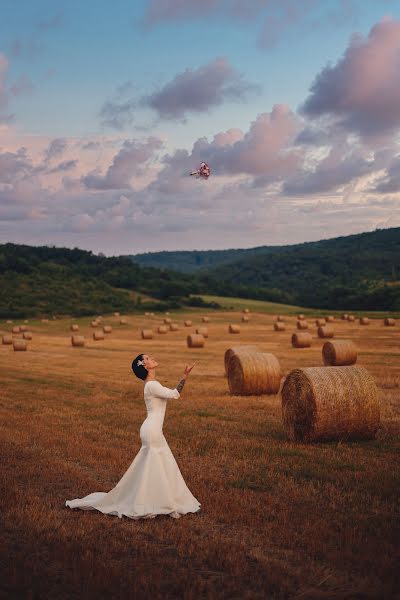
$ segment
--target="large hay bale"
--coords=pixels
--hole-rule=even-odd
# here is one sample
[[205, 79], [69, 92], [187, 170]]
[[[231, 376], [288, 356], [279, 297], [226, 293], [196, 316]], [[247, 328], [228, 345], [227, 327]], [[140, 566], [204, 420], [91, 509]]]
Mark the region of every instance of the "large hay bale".
[[243, 309], [243, 313], [246, 314], [248, 314], [250, 312], [248, 308], [244, 308], [246, 309]]
[[176, 323], [171, 323], [170, 326], [170, 331], [178, 331], [179, 329], [179, 325]]
[[394, 318], [389, 318], [389, 317], [384, 319], [384, 325], [387, 326], [395, 326], [396, 322]]
[[119, 322], [121, 326], [122, 325], [126, 325], [127, 323], [127, 319], [125, 318], [121, 318]]
[[93, 332], [93, 340], [95, 341], [104, 340], [105, 338], [104, 331], [101, 330], [97, 330]]
[[27, 340], [32, 340], [32, 333], [30, 331], [26, 331], [24, 332], [23, 333], [23, 338]]
[[330, 338], [334, 337], [334, 330], [332, 326], [328, 324], [321, 326], [317, 328], [318, 337], [323, 338]]
[[142, 339], [153, 339], [153, 330], [151, 329], [142, 329], [141, 331], [141, 335]]
[[204, 338], [208, 338], [208, 328], [204, 326], [196, 328], [196, 333], [202, 335], [203, 335]]
[[278, 322], [284, 322], [285, 320], [285, 318], [281, 315], [277, 315], [276, 320]]
[[326, 322], [329, 323], [331, 323], [335, 321], [335, 317], [332, 315], [328, 315], [326, 318]]
[[191, 327], [192, 325], [192, 321], [190, 320], [185, 320], [184, 322], [184, 326], [187, 327]]
[[103, 332], [107, 334], [111, 333], [112, 331], [112, 326], [110, 325], [107, 325], [103, 326]]
[[242, 352], [248, 353], [255, 352], [260, 352], [259, 348], [255, 345], [243, 345], [239, 346], [231, 347], [225, 351], [224, 356], [224, 361], [225, 375], [227, 375], [228, 369], [228, 364], [230, 360], [235, 354], [239, 354]]
[[12, 333], [20, 333], [21, 331], [20, 326], [13, 326], [12, 329]]
[[100, 321], [94, 320], [91, 323], [91, 327], [96, 328], [94, 327], [98, 327], [100, 323], [98, 322]]
[[240, 333], [240, 326], [236, 324], [234, 324], [230, 323], [228, 328], [228, 332], [234, 334]]
[[247, 323], [245, 322], [249, 322], [249, 317], [246, 315], [242, 315], [241, 320], [241, 321]]
[[301, 330], [306, 329], [308, 329], [308, 322], [305, 320], [298, 320], [296, 324], [297, 328], [297, 329]]
[[305, 318], [304, 314], [299, 314], [297, 317], [298, 320], [304, 320]]
[[13, 347], [14, 351], [26, 351], [27, 349], [27, 341], [23, 339], [14, 339], [13, 342]]
[[274, 330], [277, 331], [285, 331], [285, 324], [282, 322], [275, 322], [274, 325]]
[[5, 345], [11, 345], [13, 344], [13, 340], [12, 335], [6, 334], [5, 333], [2, 337], [2, 344]]
[[27, 325], [20, 325], [20, 332], [24, 332], [28, 331], [28, 329]]
[[357, 349], [353, 341], [349, 340], [337, 340], [325, 343], [322, 348], [322, 353], [324, 365], [329, 366], [347, 366], [355, 364], [357, 360]]
[[241, 352], [232, 356], [229, 361], [227, 370], [229, 390], [232, 395], [249, 395], [276, 394], [279, 390], [281, 378], [281, 371], [278, 359], [275, 355], [269, 353], [253, 352]]
[[187, 346], [190, 348], [200, 348], [204, 346], [205, 342], [205, 338], [200, 334], [191, 334], [187, 336]]
[[166, 334], [168, 331], [168, 329], [166, 325], [160, 325], [158, 328], [158, 333], [162, 334]]
[[77, 347], [83, 347], [85, 344], [85, 340], [84, 336], [80, 335], [72, 335], [71, 338], [71, 342], [72, 346]]
[[349, 315], [347, 313], [343, 313], [341, 317], [342, 320], [347, 320]]
[[70, 330], [75, 332], [78, 331], [79, 331], [79, 325], [75, 324], [71, 324], [70, 329]]
[[353, 315], [348, 315], [348, 319], [346, 319], [350, 322], [354, 322], [355, 320], [355, 316]]
[[359, 320], [360, 325], [369, 325], [370, 323], [370, 321], [368, 317], [361, 317]]
[[315, 322], [315, 323], [317, 327], [322, 327], [320, 326], [326, 325], [326, 319], [324, 318], [317, 318]]
[[172, 319], [170, 318], [164, 318], [164, 324], [170, 325], [172, 321]]
[[210, 318], [207, 316], [203, 316], [202, 318], [202, 322], [206, 323], [210, 322]]
[[120, 312], [115, 312], [113, 313], [115, 317], [119, 317], [120, 316]]
[[291, 338], [292, 346], [296, 348], [306, 348], [311, 347], [312, 340], [312, 336], [310, 333], [306, 332], [301, 332], [303, 333], [294, 333]]
[[282, 390], [282, 409], [283, 421], [289, 440], [307, 442], [337, 440], [365, 440], [375, 438], [380, 422], [380, 411], [377, 388], [374, 379], [365, 368], [352, 366], [317, 367], [298, 368], [291, 371], [285, 380]]

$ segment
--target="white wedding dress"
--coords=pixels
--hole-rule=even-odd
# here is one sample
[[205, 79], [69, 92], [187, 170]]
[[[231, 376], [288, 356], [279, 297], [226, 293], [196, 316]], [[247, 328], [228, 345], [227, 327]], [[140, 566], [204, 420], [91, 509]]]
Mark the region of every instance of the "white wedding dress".
[[94, 492], [83, 498], [65, 501], [65, 506], [72, 508], [77, 508], [85, 510], [95, 509], [110, 515], [117, 515], [120, 519], [123, 515], [133, 519], [153, 518], [162, 513], [178, 519], [183, 514], [199, 511], [201, 505], [188, 488], [162, 431], [166, 407], [168, 399], [178, 399], [180, 395], [178, 389], [172, 389], [162, 386], [157, 380], [145, 382], [144, 391], [144, 398], [147, 410], [147, 416], [140, 428], [140, 435], [142, 446], [130, 466], [115, 487], [109, 492]]

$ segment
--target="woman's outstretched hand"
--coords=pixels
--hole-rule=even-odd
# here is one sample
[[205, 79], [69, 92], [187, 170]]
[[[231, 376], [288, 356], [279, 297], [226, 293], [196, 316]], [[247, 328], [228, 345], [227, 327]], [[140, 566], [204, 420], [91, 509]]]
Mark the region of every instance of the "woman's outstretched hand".
[[187, 364], [184, 371], [184, 376], [186, 377], [191, 371], [195, 365], [197, 363], [194, 363], [189, 367]]

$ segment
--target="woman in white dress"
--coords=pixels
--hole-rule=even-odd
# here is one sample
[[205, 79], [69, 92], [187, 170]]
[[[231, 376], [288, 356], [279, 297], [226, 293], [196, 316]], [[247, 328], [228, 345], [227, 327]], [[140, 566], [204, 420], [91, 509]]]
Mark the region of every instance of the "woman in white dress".
[[156, 378], [155, 368], [159, 365], [152, 356], [141, 354], [132, 361], [132, 369], [137, 377], [144, 380], [144, 399], [147, 410], [147, 416], [140, 429], [141, 448], [131, 464], [116, 486], [109, 492], [94, 492], [83, 498], [65, 501], [65, 506], [85, 510], [96, 509], [103, 513], [120, 517], [125, 516], [133, 519], [152, 518], [163, 513], [177, 519], [184, 514], [199, 511], [201, 505], [188, 488], [162, 431], [167, 401], [173, 399], [178, 399], [186, 380], [194, 365], [185, 368], [182, 378], [175, 389], [164, 387]]

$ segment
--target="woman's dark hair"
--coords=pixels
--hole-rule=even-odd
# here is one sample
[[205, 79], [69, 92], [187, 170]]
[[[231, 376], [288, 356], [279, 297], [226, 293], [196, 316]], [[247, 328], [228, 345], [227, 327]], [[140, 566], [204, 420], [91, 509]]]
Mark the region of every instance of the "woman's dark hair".
[[144, 367], [144, 354], [140, 354], [133, 360], [132, 365], [132, 369], [135, 375], [139, 378], [143, 380], [145, 380], [148, 374], [148, 370]]

